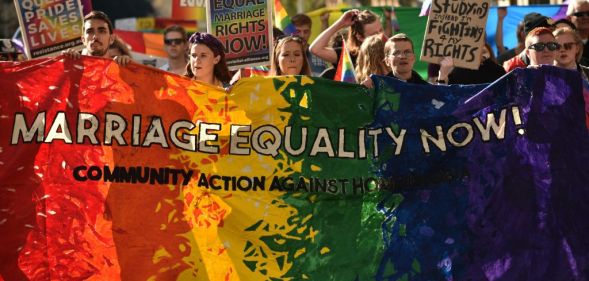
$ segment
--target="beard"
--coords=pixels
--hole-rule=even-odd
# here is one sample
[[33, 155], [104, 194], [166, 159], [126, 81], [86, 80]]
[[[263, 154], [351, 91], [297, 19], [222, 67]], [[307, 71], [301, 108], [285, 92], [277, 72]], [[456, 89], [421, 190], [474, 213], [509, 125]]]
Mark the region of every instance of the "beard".
[[92, 56], [101, 57], [105, 56], [108, 51], [108, 49], [104, 48], [106, 49], [98, 49], [90, 50], [89, 53]]

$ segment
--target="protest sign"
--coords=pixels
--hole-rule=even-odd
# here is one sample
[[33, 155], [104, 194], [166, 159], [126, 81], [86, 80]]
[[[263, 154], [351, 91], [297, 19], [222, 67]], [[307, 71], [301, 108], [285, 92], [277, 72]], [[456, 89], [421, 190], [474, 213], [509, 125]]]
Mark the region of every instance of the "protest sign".
[[61, 57], [0, 65], [0, 82], [3, 86], [0, 103], [0, 169], [0, 242], [0, 268], [2, 280], [92, 279], [97, 280], [517, 280], [587, 280], [589, 267], [589, 184], [589, 169], [589, 133], [585, 124], [584, 87], [579, 73], [554, 67], [519, 69], [491, 85], [459, 86], [412, 85], [387, 77], [374, 77], [375, 93], [357, 85], [301, 76], [241, 79], [228, 94], [223, 89], [136, 64], [121, 67], [109, 59], [86, 57], [74, 61]]
[[254, 0], [250, 1], [232, 0], [227, 1], [213, 0], [207, 0], [207, 31], [217, 37], [223, 44], [228, 66], [232, 71], [247, 66], [269, 65], [273, 48], [271, 12], [271, 3], [267, 0]]
[[420, 60], [432, 63], [438, 63], [445, 57], [453, 57], [455, 66], [472, 69], [479, 69], [481, 52], [485, 42], [485, 28], [490, 6], [490, 0], [470, 0], [466, 1], [458, 0], [433, 0], [429, 15], [421, 51], [421, 56]]
[[63, 50], [71, 48], [82, 44], [81, 40], [83, 25], [83, 21], [82, 6], [79, 0], [15, 0], [15, 4], [22, 34], [26, 53], [29, 58], [35, 58], [52, 55]]

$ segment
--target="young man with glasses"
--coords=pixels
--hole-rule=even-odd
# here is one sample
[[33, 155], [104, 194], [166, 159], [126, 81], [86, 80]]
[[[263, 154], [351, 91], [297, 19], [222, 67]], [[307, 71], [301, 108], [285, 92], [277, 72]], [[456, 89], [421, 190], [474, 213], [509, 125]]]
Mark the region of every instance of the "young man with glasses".
[[549, 65], [553, 65], [556, 55], [556, 51], [560, 50], [561, 46], [557, 42], [553, 34], [551, 29], [542, 27], [531, 30], [526, 37], [525, 44], [526, 49], [525, 50], [526, 54], [530, 60], [529, 66]]
[[188, 44], [187, 41], [186, 32], [184, 28], [178, 25], [174, 25], [166, 28], [164, 32], [164, 50], [168, 56], [168, 63], [159, 68], [160, 69], [180, 75], [183, 75], [186, 69], [186, 66], [188, 62], [187, 57]]
[[589, 37], [589, 0], [570, 0], [567, 10], [567, 15], [570, 21], [575, 25], [580, 36], [583, 42], [583, 54], [580, 63], [582, 65], [589, 66], [589, 45], [588, 41]]
[[415, 56], [413, 42], [406, 34], [400, 33], [388, 39], [384, 47], [385, 57], [385, 62], [391, 71], [387, 76], [396, 78], [410, 83], [419, 84], [429, 84], [416, 72], [412, 69], [415, 63]]

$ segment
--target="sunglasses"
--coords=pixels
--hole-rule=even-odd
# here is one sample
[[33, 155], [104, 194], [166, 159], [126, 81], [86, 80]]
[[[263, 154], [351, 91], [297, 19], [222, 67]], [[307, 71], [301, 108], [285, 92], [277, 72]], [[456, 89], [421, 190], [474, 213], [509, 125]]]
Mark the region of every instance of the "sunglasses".
[[537, 51], [540, 52], [544, 50], [546, 47], [549, 51], [553, 51], [558, 50], [562, 47], [557, 43], [555, 42], [550, 42], [546, 43], [538, 42], [540, 43], [536, 43], [529, 46], [528, 49], [532, 49]]
[[565, 50], [571, 50], [576, 43], [574, 42], [569, 42], [567, 43], [560, 44], [564, 47]]
[[185, 40], [181, 38], [178, 38], [174, 39], [164, 39], [164, 43], [167, 45], [179, 45], [185, 42]]
[[589, 11], [584, 11], [586, 12], [578, 12], [571, 14], [577, 17], [589, 17]]

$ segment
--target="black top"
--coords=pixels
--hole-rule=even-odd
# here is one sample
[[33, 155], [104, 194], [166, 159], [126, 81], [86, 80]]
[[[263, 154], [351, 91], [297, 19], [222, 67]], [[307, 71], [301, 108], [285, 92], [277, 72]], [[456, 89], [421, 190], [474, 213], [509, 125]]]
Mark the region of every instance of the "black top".
[[493, 82], [502, 76], [506, 73], [503, 67], [497, 64], [490, 59], [486, 59], [480, 66], [478, 70], [475, 70], [463, 68], [455, 68], [449, 75], [448, 80], [448, 84], [476, 84], [489, 83]]
[[497, 62], [499, 65], [503, 65], [504, 62], [516, 56], [516, 48], [512, 48], [501, 54], [497, 57]]
[[[428, 82], [423, 79], [422, 78], [418, 73], [413, 70], [412, 73], [411, 78], [406, 81], [407, 83], [420, 84], [425, 85], [429, 84]], [[389, 72], [386, 76], [391, 77], [404, 81], [403, 79], [397, 78], [397, 77], [393, 75], [393, 72]]]
[[589, 66], [589, 40], [584, 44], [583, 53], [581, 59], [579, 63], [581, 65], [585, 66]]

